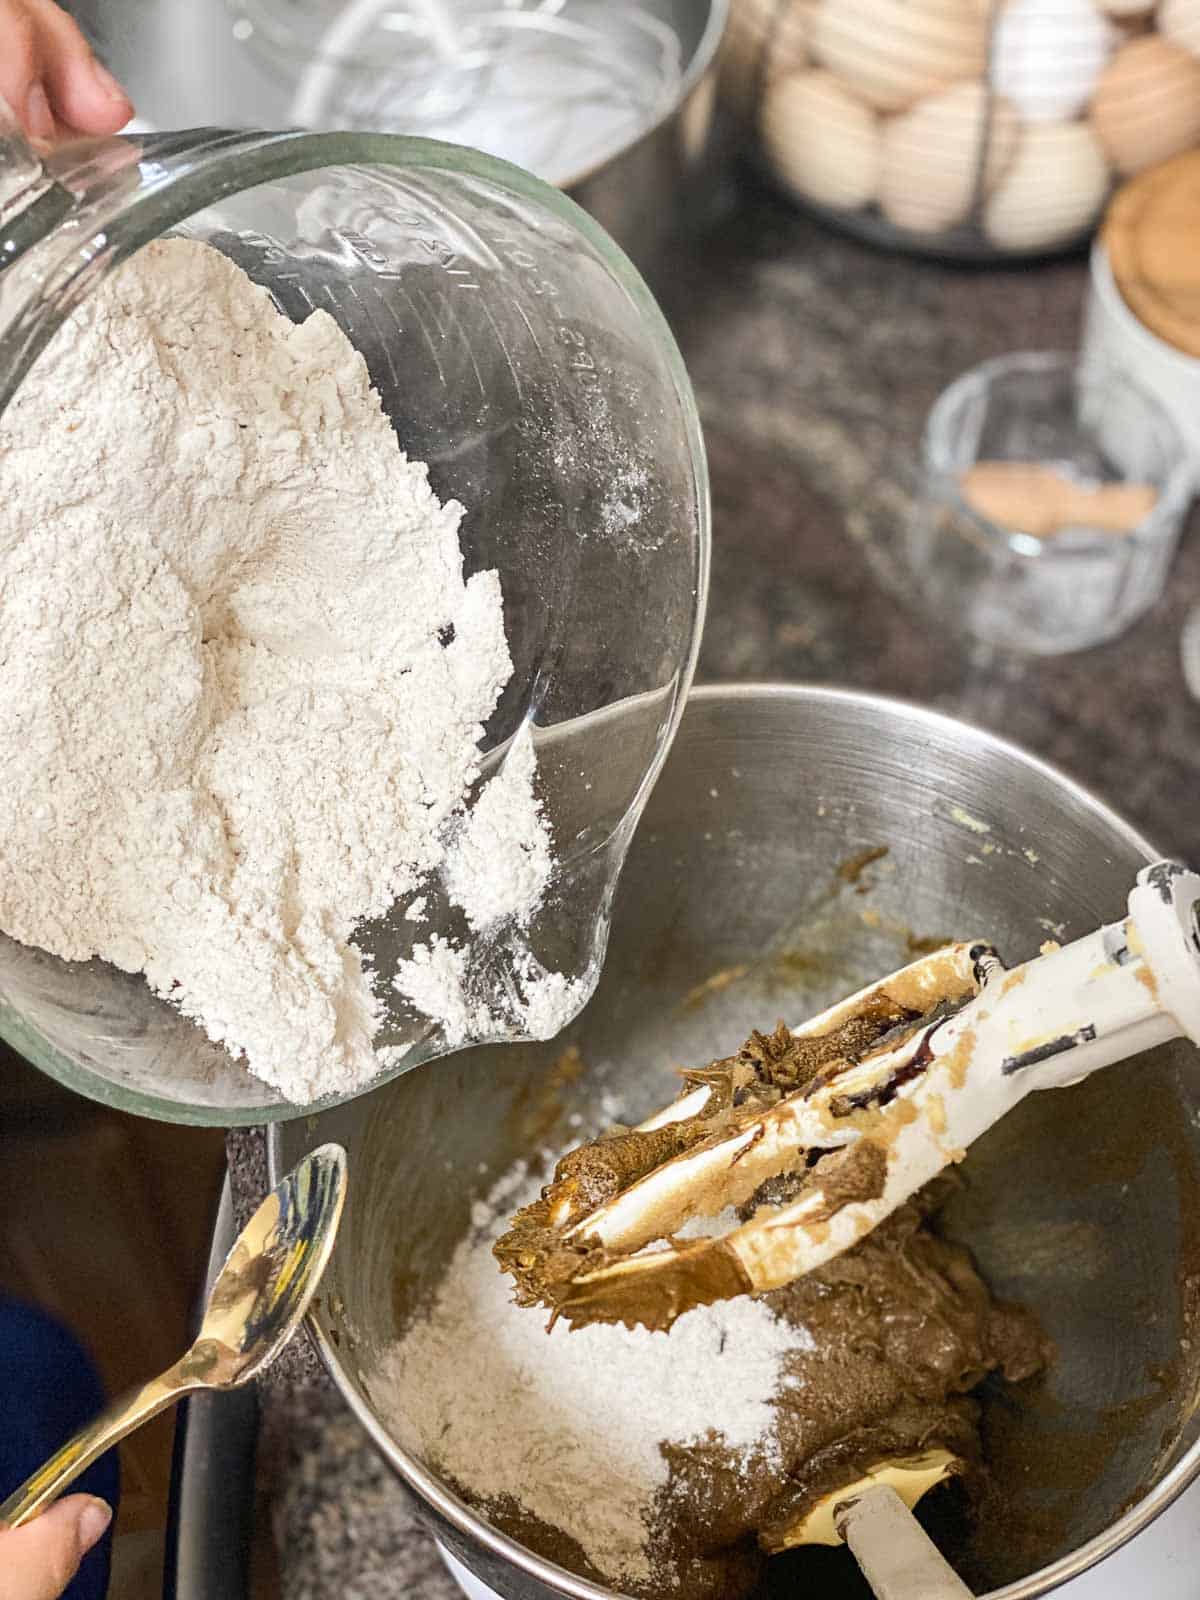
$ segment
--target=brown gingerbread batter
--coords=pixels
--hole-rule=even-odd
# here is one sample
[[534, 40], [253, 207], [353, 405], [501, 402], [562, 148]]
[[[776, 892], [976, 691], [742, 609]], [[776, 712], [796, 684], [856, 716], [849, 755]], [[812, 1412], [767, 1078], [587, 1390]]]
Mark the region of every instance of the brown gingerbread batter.
[[[1045, 1368], [1052, 1350], [1030, 1312], [994, 1301], [965, 1249], [937, 1237], [929, 1221], [953, 1179], [942, 1179], [841, 1257], [803, 1279], [765, 1297], [779, 1316], [808, 1331], [812, 1349], [799, 1348], [789, 1360], [789, 1382], [779, 1396], [781, 1455], [746, 1471], [718, 1444], [663, 1445], [672, 1471], [659, 1500], [653, 1543], [659, 1574], [652, 1584], [633, 1591], [646, 1600], [744, 1600], [759, 1589], [767, 1562], [789, 1525], [827, 1491], [852, 1481], [883, 1458], [911, 1456], [937, 1444], [963, 1460], [968, 1484], [983, 1482], [977, 1406], [970, 1393], [991, 1372], [1018, 1383]], [[529, 1548], [603, 1583], [571, 1541], [515, 1506], [490, 1508], [490, 1517]]]
[[783, 1464], [751, 1476], [732, 1473], [720, 1450], [702, 1446], [666, 1446], [673, 1471], [662, 1501], [658, 1540], [664, 1579], [647, 1596], [685, 1595], [690, 1600], [738, 1600], [756, 1590], [767, 1558], [798, 1515], [830, 1489], [853, 1480], [883, 1458], [912, 1456], [936, 1444], [961, 1457], [971, 1476], [983, 1472], [977, 1425], [979, 1410], [969, 1393], [992, 1371], [1016, 1383], [1044, 1369], [1052, 1352], [1032, 1313], [994, 1301], [966, 1251], [936, 1236], [928, 1220], [945, 1191], [941, 1182], [897, 1213], [846, 1255], [765, 1299], [781, 1316], [808, 1330], [815, 1346], [791, 1357], [791, 1375], [800, 1386], [786, 1389], [779, 1400]]

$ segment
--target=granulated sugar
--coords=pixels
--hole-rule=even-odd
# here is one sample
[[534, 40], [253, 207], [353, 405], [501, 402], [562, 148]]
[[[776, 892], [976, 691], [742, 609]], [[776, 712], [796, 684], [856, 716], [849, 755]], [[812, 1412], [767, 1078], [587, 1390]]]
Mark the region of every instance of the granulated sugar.
[[434, 1304], [387, 1353], [377, 1392], [387, 1385], [392, 1423], [404, 1443], [484, 1506], [510, 1501], [574, 1539], [594, 1566], [614, 1583], [643, 1584], [653, 1575], [649, 1538], [657, 1495], [669, 1478], [661, 1442], [685, 1444], [715, 1436], [734, 1459], [774, 1450], [775, 1399], [786, 1382], [783, 1365], [788, 1352], [805, 1346], [805, 1332], [783, 1322], [762, 1302], [744, 1297], [681, 1316], [669, 1334], [598, 1325], [572, 1331], [561, 1322], [547, 1335], [545, 1310], [518, 1308], [490, 1250], [513, 1209], [536, 1198], [540, 1185], [518, 1165], [473, 1210], [471, 1230], [456, 1250]]

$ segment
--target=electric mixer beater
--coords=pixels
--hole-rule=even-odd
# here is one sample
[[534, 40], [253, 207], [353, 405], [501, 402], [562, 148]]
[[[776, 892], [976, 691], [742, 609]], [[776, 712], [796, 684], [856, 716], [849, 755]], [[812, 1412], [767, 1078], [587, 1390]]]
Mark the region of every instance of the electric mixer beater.
[[[785, 1286], [850, 1248], [951, 1164], [1005, 1114], [1036, 1089], [1068, 1087], [1100, 1069], [1176, 1037], [1200, 1040], [1200, 876], [1163, 860], [1140, 871], [1124, 918], [1010, 970], [986, 941], [959, 942], [923, 957], [794, 1028], [754, 1034], [737, 1055], [684, 1073], [681, 1096], [633, 1129], [616, 1131], [567, 1153], [538, 1201], [520, 1211], [494, 1248], [498, 1261], [513, 1277], [518, 1304], [544, 1306], [574, 1327], [604, 1321], [664, 1331], [692, 1307]], [[903, 1509], [960, 1467], [952, 1452], [934, 1443], [919, 1458], [881, 1461], [799, 1513], [775, 1547], [846, 1539], [881, 1596], [962, 1597], [969, 1594]], [[702, 1238], [679, 1237], [692, 1218], [720, 1216], [735, 1213], [725, 1230]]]

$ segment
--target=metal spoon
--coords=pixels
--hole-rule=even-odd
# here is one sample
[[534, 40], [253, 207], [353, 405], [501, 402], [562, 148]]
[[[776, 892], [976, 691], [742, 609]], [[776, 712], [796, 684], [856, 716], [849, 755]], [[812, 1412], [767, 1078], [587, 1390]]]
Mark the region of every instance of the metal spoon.
[[43, 1510], [98, 1457], [146, 1421], [193, 1390], [237, 1388], [262, 1372], [287, 1345], [311, 1301], [332, 1251], [345, 1199], [347, 1163], [342, 1147], [326, 1143], [301, 1161], [262, 1202], [231, 1250], [211, 1290], [199, 1335], [187, 1353], [161, 1376], [122, 1397], [63, 1446], [0, 1506], [0, 1525], [17, 1528]]

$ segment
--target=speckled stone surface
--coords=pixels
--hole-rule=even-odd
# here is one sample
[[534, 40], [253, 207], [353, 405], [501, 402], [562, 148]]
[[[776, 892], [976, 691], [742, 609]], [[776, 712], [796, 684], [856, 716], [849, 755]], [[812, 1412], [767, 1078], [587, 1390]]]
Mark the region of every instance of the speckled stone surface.
[[[1026, 271], [963, 271], [881, 255], [823, 229], [753, 187], [719, 237], [673, 273], [664, 296], [696, 385], [708, 440], [714, 495], [714, 577], [700, 672], [703, 680], [772, 678], [844, 684], [906, 696], [956, 714], [1025, 744], [1105, 796], [1165, 852], [1200, 856], [1200, 707], [1186, 695], [1178, 642], [1186, 609], [1200, 600], [1200, 541], [1187, 536], [1166, 597], [1131, 634], [1100, 650], [1056, 660], [1007, 659], [954, 642], [911, 596], [898, 556], [898, 532], [911, 508], [917, 444], [926, 413], [945, 383], [982, 358], [1020, 348], [1064, 348], [1076, 344], [1087, 270], [1077, 261]], [[335, 1595], [390, 1600], [444, 1600], [457, 1593], [406, 1502], [337, 1401], [311, 1350], [297, 1346], [279, 1365], [265, 1390], [262, 1465], [286, 1600]], [[230, 1135], [231, 1172], [243, 1210], [266, 1186], [261, 1134]]]
[[899, 557], [899, 534], [912, 505], [919, 437], [929, 408], [950, 379], [982, 359], [1019, 349], [1070, 348], [1077, 343], [1087, 274], [1077, 261], [1024, 272], [952, 270], [872, 253], [833, 235], [765, 195], [755, 194], [734, 226], [672, 290], [669, 304], [699, 396], [710, 456], [715, 503], [712, 595], [700, 669], [703, 680], [773, 678], [846, 684], [911, 697], [1012, 738], [1059, 765], [1109, 800], [1166, 853], [1195, 854], [1200, 844], [1200, 706], [1187, 695], [1178, 647], [1184, 616], [1200, 599], [1200, 548], [1193, 514], [1164, 600], [1125, 637], [1100, 649], [1062, 658], [1005, 658], [955, 644], [918, 604], [897, 600], [908, 587]]
[[461, 1592], [443, 1564], [433, 1541], [417, 1519], [414, 1504], [377, 1453], [364, 1443], [362, 1430], [332, 1389], [298, 1388], [289, 1401], [266, 1404], [259, 1454], [270, 1512], [280, 1590], [290, 1600], [454, 1600]]

